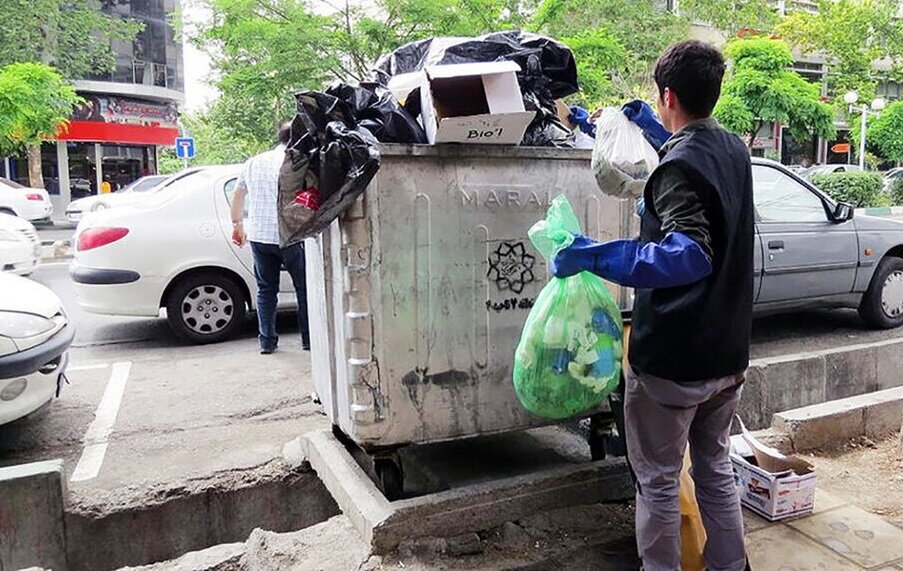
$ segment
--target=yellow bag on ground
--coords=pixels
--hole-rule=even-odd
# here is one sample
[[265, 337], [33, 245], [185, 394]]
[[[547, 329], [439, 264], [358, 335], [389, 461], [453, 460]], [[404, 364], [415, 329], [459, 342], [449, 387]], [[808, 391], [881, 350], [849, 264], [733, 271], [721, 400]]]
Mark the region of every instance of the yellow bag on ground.
[[695, 494], [695, 485], [689, 471], [691, 466], [688, 447], [684, 456], [682, 469], [680, 477], [679, 502], [681, 521], [680, 528], [681, 550], [681, 566], [683, 571], [705, 571], [705, 563], [703, 554], [706, 541], [706, 534], [701, 517]]

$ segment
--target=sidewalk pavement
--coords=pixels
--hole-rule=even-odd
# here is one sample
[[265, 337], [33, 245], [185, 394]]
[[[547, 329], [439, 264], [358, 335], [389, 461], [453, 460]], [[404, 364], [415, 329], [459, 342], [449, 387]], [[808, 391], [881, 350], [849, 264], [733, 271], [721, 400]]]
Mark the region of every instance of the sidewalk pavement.
[[743, 508], [746, 527], [746, 543], [752, 569], [771, 571], [800, 571], [819, 570], [842, 571], [903, 571], [903, 529], [819, 489], [816, 494], [815, 513], [809, 516], [784, 522], [771, 523]]

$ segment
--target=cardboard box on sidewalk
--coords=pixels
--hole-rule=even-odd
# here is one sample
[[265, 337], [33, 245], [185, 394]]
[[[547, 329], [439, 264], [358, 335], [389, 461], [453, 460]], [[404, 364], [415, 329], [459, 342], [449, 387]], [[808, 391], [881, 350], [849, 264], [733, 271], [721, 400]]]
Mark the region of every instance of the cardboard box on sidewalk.
[[516, 62], [503, 61], [482, 63], [439, 65], [427, 67], [422, 77], [421, 92], [421, 113], [424, 129], [430, 143], [463, 143], [516, 145], [520, 143], [527, 128], [535, 116], [535, 112], [525, 110], [516, 74], [521, 69]]
[[731, 437], [731, 459], [742, 504], [770, 521], [776, 521], [811, 513], [814, 507], [816, 483], [816, 474], [812, 465], [798, 457], [785, 455], [759, 442], [743, 427], [742, 434]]

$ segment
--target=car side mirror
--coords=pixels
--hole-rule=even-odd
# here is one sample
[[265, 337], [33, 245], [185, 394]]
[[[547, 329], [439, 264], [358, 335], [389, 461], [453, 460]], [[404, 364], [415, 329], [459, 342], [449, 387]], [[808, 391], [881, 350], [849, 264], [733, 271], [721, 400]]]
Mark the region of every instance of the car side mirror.
[[854, 215], [854, 207], [850, 204], [840, 202], [842, 203], [837, 203], [832, 214], [832, 217], [835, 222], [840, 223], [846, 222], [852, 219]]

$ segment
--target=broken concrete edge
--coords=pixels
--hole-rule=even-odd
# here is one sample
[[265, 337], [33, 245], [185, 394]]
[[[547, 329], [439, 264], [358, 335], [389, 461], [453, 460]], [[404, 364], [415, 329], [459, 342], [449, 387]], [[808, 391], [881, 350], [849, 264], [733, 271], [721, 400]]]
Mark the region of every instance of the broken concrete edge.
[[[547, 469], [531, 474], [511, 477], [393, 502], [387, 500], [339, 440], [328, 430], [306, 433], [301, 439], [300, 446], [305, 456], [361, 537], [379, 554], [395, 549], [402, 541], [423, 537], [455, 537], [492, 528], [542, 510], [597, 502], [625, 500], [632, 495], [632, 485], [624, 460], [589, 462]], [[289, 450], [298, 451], [294, 444]]]
[[80, 512], [67, 512], [65, 518], [67, 559], [70, 571], [99, 571], [174, 559], [193, 551], [203, 550], [214, 545], [244, 541], [256, 527], [279, 533], [294, 531], [318, 524], [341, 512], [328, 490], [312, 470], [292, 468], [282, 459], [262, 465], [266, 468], [258, 475], [244, 470], [231, 482], [222, 474], [213, 482], [206, 481], [184, 488], [175, 489], [166, 501], [160, 502], [157, 494], [145, 504], [102, 504], [100, 514], [87, 507]]
[[[309, 463], [341, 509], [364, 540], [369, 544], [373, 542], [373, 530], [390, 517], [393, 511], [390, 503], [345, 448], [329, 430], [307, 432], [299, 440], [300, 451]], [[290, 446], [289, 453], [297, 453], [298, 447]]]
[[634, 494], [624, 459], [615, 461], [601, 461], [543, 470], [534, 473], [469, 486], [393, 503], [394, 513], [373, 530], [373, 547], [378, 554], [396, 548], [402, 541], [420, 537], [458, 537], [466, 534], [488, 530], [537, 512], [577, 505], [626, 500]]
[[793, 452], [802, 452], [818, 449], [828, 449], [841, 446], [857, 438], [880, 438], [897, 433], [903, 423], [903, 387], [894, 388], [822, 403], [776, 413], [772, 422], [774, 430], [787, 435]]
[[66, 541], [64, 511], [65, 483], [65, 473], [63, 460], [59, 459], [0, 468], [0, 569], [18, 569], [37, 566], [62, 571], [67, 569]]
[[271, 482], [284, 481], [299, 477], [312, 471], [307, 465], [296, 466], [286, 462], [281, 457], [263, 463], [244, 467], [218, 471], [199, 477], [190, 477], [180, 482], [137, 482], [121, 488], [102, 490], [80, 486], [73, 486], [69, 491], [66, 506], [67, 512], [93, 519], [99, 519], [118, 512], [152, 509], [177, 499], [195, 495], [232, 491], [236, 489], [251, 487]]
[[753, 430], [766, 428], [771, 425], [773, 414], [784, 411], [903, 385], [903, 375], [898, 374], [903, 367], [903, 338], [899, 338], [820, 350], [760, 358], [750, 362], [739, 413], [748, 427]]

